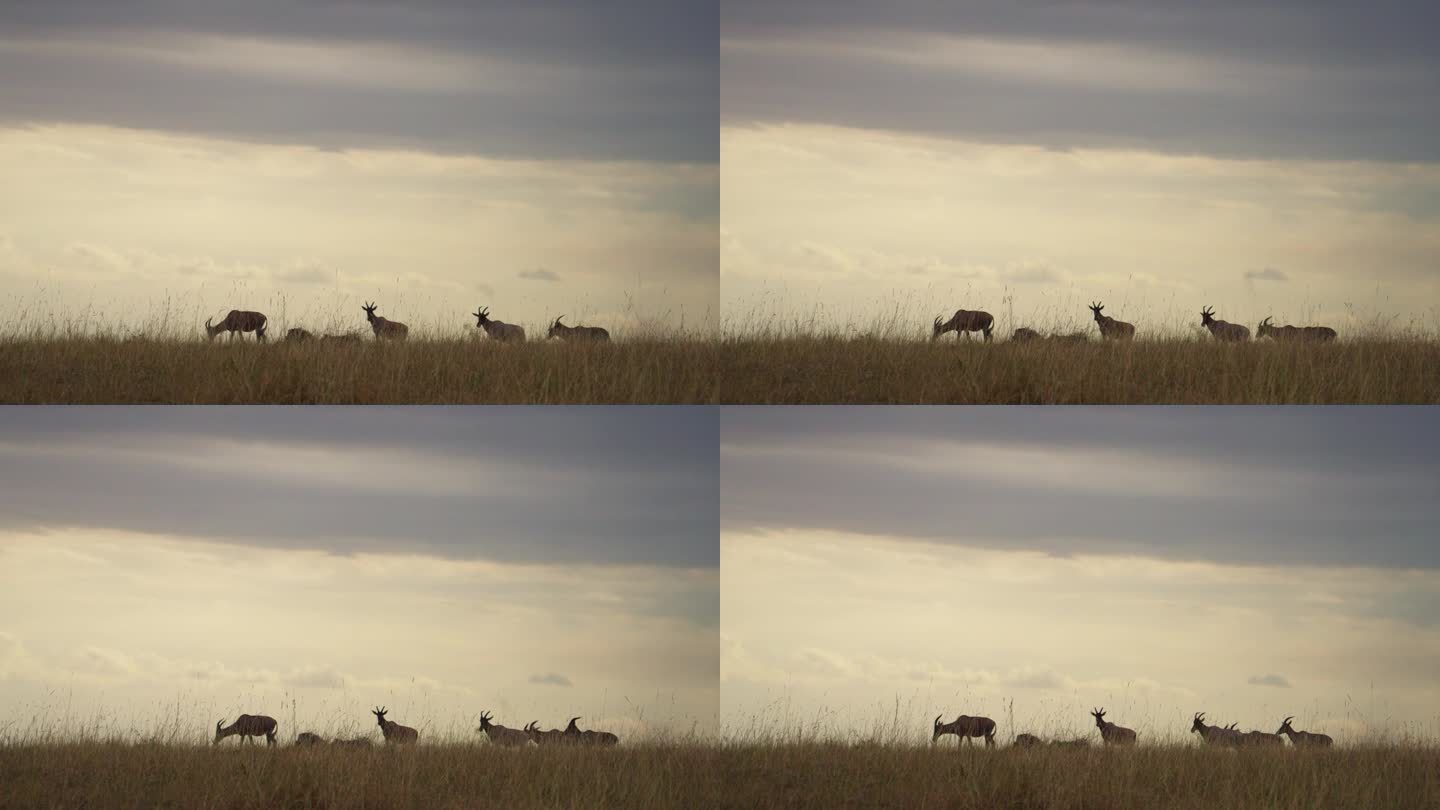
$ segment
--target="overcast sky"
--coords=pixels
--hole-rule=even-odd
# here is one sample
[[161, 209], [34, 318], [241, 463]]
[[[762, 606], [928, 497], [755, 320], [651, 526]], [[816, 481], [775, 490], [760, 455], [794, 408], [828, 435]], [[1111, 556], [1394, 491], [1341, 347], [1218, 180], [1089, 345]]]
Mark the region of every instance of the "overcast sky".
[[1440, 429], [1425, 409], [1088, 408], [779, 408], [726, 410], [722, 416], [722, 718], [730, 729], [775, 728], [817, 722], [829, 730], [889, 725], [899, 700], [901, 729], [920, 734], [937, 713], [1003, 716], [1003, 734], [1095, 735], [1088, 710], [1099, 705], [1146, 737], [1183, 736], [1192, 713], [1273, 732], [1284, 715], [1348, 739], [1374, 732], [1440, 734], [1434, 671], [1440, 668], [1440, 561], [1432, 529], [1440, 520]]
[[1440, 63], [1429, 34], [1440, 20], [1430, 4], [1119, 2], [754, 2], [738, 0], [722, 6], [722, 264], [725, 318], [749, 323], [786, 313], [823, 313], [832, 323], [873, 322], [876, 301], [905, 304], [922, 314], [965, 306], [1060, 328], [1085, 321], [1089, 300], [1100, 297], [1143, 329], [1190, 327], [1204, 303], [1239, 321], [1320, 319], [1353, 329], [1377, 316], [1398, 317], [1393, 326], [1440, 321], [1440, 145], [1432, 135], [1440, 124], [1430, 102], [1440, 90]]
[[306, 323], [362, 319], [358, 300], [379, 300], [388, 317], [458, 330], [479, 303], [504, 320], [528, 323], [567, 312], [621, 326], [699, 324], [715, 317], [719, 59], [715, 5], [638, 0], [605, 6], [562, 0], [532, 3], [376, 2], [219, 2], [61, 0], [40, 4], [6, 4], [0, 17], [0, 170], [9, 180], [0, 196], [0, 283], [8, 298], [25, 293], [31, 315], [77, 316], [89, 306], [112, 319], [156, 314], [166, 297], [180, 318], [241, 306]]
[[37, 719], [73, 730], [88, 722], [125, 734], [179, 720], [182, 733], [204, 734], [221, 715], [271, 713], [292, 736], [297, 724], [329, 734], [375, 732], [371, 706], [388, 705], [393, 719], [435, 734], [468, 734], [482, 708], [514, 728], [539, 719], [548, 729], [575, 715], [630, 735], [714, 726], [718, 697], [717, 417], [713, 409], [419, 408], [110, 408], [7, 410], [0, 426], [0, 709], [17, 733]]

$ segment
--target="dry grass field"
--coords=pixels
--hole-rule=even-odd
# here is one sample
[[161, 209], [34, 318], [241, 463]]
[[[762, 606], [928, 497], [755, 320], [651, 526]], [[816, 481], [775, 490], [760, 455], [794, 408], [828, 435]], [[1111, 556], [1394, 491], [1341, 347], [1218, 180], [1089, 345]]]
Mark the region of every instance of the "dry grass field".
[[184, 339], [168, 340], [41, 336], [0, 338], [0, 404], [92, 403], [235, 404], [424, 404], [517, 403], [542, 404], [667, 404], [715, 402], [719, 344], [703, 338], [682, 335], [632, 338], [601, 345], [569, 344], [558, 341], [506, 345], [473, 339], [416, 339], [400, 344], [379, 344], [368, 338], [356, 344], [254, 342]]
[[986, 344], [977, 339], [956, 342], [952, 335], [935, 342], [888, 336], [816, 336], [790, 335], [727, 335], [720, 348], [720, 402], [734, 404], [1440, 404], [1440, 341], [1423, 337], [1356, 338], [1323, 345], [1279, 344], [1268, 341], [1231, 345], [1184, 337], [1107, 344], [1093, 338], [1079, 344], [997, 342]]
[[0, 745], [0, 807], [181, 808], [455, 808], [467, 807], [564, 808], [1044, 808], [1420, 808], [1440, 806], [1440, 750], [1420, 747], [1345, 748], [1327, 752], [1206, 750], [1191, 746], [1077, 750], [825, 744], [666, 743], [627, 745], [614, 749], [501, 749], [478, 743], [359, 750], [225, 745], [220, 747], [92, 742]]

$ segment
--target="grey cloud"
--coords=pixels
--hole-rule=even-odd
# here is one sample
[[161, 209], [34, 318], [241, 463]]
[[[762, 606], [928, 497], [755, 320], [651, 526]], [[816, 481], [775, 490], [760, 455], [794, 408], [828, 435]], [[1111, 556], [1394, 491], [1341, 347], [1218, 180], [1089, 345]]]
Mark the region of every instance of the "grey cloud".
[[543, 674], [532, 674], [527, 681], [532, 684], [541, 685], [546, 685], [562, 687], [569, 687], [573, 686], [572, 681], [567, 677], [561, 674], [552, 672]]
[[[722, 4], [722, 36], [733, 48], [722, 57], [723, 117], [727, 123], [804, 122], [893, 130], [1050, 147], [1121, 146], [1238, 157], [1301, 157], [1411, 161], [1440, 160], [1440, 143], [1430, 136], [1440, 121], [1427, 102], [1440, 88], [1440, 62], [1427, 33], [1440, 23], [1440, 11], [1427, 4], [1403, 1], [1361, 6], [1340, 2], [1267, 4], [1163, 2], [1143, 5], [1121, 2], [1034, 6], [1013, 3], [865, 2], [839, 6], [802, 1], [771, 4], [742, 0]], [[1093, 63], [1038, 76], [1023, 59], [1019, 70], [980, 70], [966, 62], [948, 67], [825, 51], [828, 46], [894, 42], [916, 35], [976, 38], [1041, 48], [1046, 57], [1083, 59], [1129, 51], [1134, 63], [1105, 84]], [[1147, 85], [1148, 66], [1167, 71], [1182, 87]], [[755, 49], [764, 42], [790, 43], [776, 48]]]
[[280, 678], [284, 685], [299, 688], [332, 689], [343, 689], [345, 685], [345, 679], [343, 675], [332, 668], [311, 666], [299, 668], [288, 673]]
[[1289, 688], [1293, 685], [1283, 675], [1275, 674], [1262, 675], [1252, 676], [1247, 679], [1247, 683], [1251, 685], [1268, 687]]
[[[7, 411], [0, 420], [0, 530], [44, 531], [75, 527], [183, 536], [266, 547], [318, 549], [334, 553], [420, 553], [450, 558], [562, 564], [641, 565], [716, 567], [717, 420], [713, 409], [658, 408], [335, 408], [289, 409], [164, 408]], [[364, 450], [381, 458], [404, 452], [408, 465], [434, 465], [435, 487], [388, 492], [384, 486], [358, 491], [341, 480], [281, 480], [228, 467], [173, 463], [175, 454], [201, 452], [207, 447], [265, 454], [272, 448]], [[465, 481], [446, 481], [439, 470], [466, 470], [465, 463], [501, 466], [504, 486], [479, 490]]]
[[[0, 73], [12, 79], [0, 86], [0, 124], [73, 122], [196, 133], [256, 141], [305, 144], [325, 149], [392, 145], [503, 157], [712, 162], [718, 160], [718, 59], [713, 6], [640, 0], [608, 5], [560, 1], [525, 4], [428, 2], [388, 5], [360, 2], [301, 4], [264, 0], [243, 5], [146, 0], [123, 3], [62, 0], [53, 3], [0, 5]], [[257, 42], [316, 49], [356, 46], [403, 49], [417, 70], [475, 56], [503, 66], [508, 85], [497, 87], [448, 79], [433, 87], [396, 85], [387, 74], [329, 70], [322, 81], [249, 60], [224, 65], [201, 58], [181, 68], [153, 56], [160, 43], [197, 38], [249, 44]], [[205, 51], [204, 40], [180, 48]], [[306, 60], [305, 64], [325, 68], [324, 60]]]
[[547, 269], [535, 269], [522, 271], [517, 274], [518, 278], [529, 280], [545, 282], [557, 282], [561, 280], [558, 274]]
[[[1440, 427], [1424, 409], [1345, 408], [1324, 410], [1243, 408], [887, 409], [786, 408], [725, 410], [722, 431], [722, 529], [760, 533], [793, 529], [858, 533], [1000, 549], [1034, 549], [1053, 554], [1102, 553], [1241, 563], [1440, 568], [1440, 548], [1431, 541], [1440, 510], [1431, 495], [1440, 487]], [[1128, 484], [1106, 484], [1107, 468], [1074, 471], [1074, 480], [1057, 480], [1045, 467], [1077, 454], [1124, 460], [1126, 481], [1154, 484], [1147, 492]], [[999, 478], [965, 457], [970, 447], [1026, 451], [1035, 466], [1033, 480], [1011, 470], [1012, 479]], [[1221, 485], [1189, 490], [1164, 480], [1193, 466], [1221, 479]], [[922, 467], [908, 463], [908, 455], [943, 446], [951, 456]]]
[[1271, 268], [1263, 268], [1265, 269], [1246, 271], [1243, 277], [1248, 280], [1272, 281], [1281, 282], [1288, 281], [1289, 277], [1283, 272], [1277, 269]]

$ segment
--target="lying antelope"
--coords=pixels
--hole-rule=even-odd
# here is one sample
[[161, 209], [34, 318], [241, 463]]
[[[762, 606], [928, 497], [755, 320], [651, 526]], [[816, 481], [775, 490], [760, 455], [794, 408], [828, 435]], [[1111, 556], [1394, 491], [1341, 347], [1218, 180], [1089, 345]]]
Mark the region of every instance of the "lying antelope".
[[1247, 327], [1240, 324], [1234, 324], [1214, 318], [1213, 308], [1207, 306], [1202, 308], [1202, 325], [1209, 330], [1216, 340], [1223, 342], [1247, 342], [1250, 338], [1250, 333]]
[[511, 342], [520, 343], [525, 341], [525, 333], [523, 327], [494, 320], [489, 317], [488, 307], [482, 307], [472, 314], [477, 318], [477, 327], [482, 328], [489, 338], [503, 342]]
[[1062, 343], [1066, 344], [1087, 342], [1087, 336], [1082, 333], [1073, 333], [1061, 335], [1053, 335], [1045, 336], [1032, 329], [1022, 327], [1016, 329], [1011, 338], [1012, 342], [1033, 342]]
[[298, 342], [304, 342], [312, 340], [314, 337], [310, 332], [302, 328], [296, 327], [288, 330], [285, 337], [285, 341], [293, 343]]
[[943, 333], [953, 331], [957, 333], [957, 340], [963, 334], [967, 339], [970, 332], [979, 331], [983, 333], [984, 340], [988, 342], [992, 340], [992, 333], [994, 321], [993, 316], [987, 312], [981, 311], [969, 311], [961, 309], [956, 311], [950, 320], [943, 323], [941, 317], [936, 317], [933, 323], [932, 340], [938, 339]]
[[367, 320], [370, 324], [377, 340], [384, 340], [403, 341], [408, 337], [408, 327], [403, 323], [386, 319], [375, 314], [377, 307], [374, 303], [367, 303], [361, 308], [366, 312]]
[[1109, 745], [1135, 745], [1138, 737], [1134, 731], [1103, 719], [1106, 711], [1102, 708], [1092, 710], [1092, 714], [1101, 733], [1104, 744]]
[[1191, 732], [1200, 734], [1203, 741], [1208, 745], [1227, 747], [1235, 747], [1239, 745], [1241, 734], [1233, 727], [1222, 727], [1214, 725], [1206, 725], [1204, 721], [1204, 712], [1194, 714]]
[[376, 716], [377, 722], [387, 743], [406, 744], [418, 743], [418, 731], [414, 729], [386, 719], [387, 708], [379, 707], [371, 711]]
[[547, 335], [547, 339], [558, 337], [567, 341], [608, 342], [610, 338], [608, 331], [601, 327], [569, 326], [561, 323], [562, 316], [556, 318], [550, 327]]
[[233, 340], [236, 333], [256, 332], [257, 341], [264, 341], [267, 321], [267, 317], [261, 313], [250, 311], [231, 310], [219, 324], [212, 325], [211, 319], [207, 319], [205, 326], [208, 339], [213, 340], [220, 332], [229, 332], [229, 339]]
[[479, 717], [480, 726], [476, 730], [486, 734], [491, 743], [507, 747], [522, 747], [530, 743], [530, 736], [526, 731], [513, 729], [495, 724], [491, 720], [492, 714], [483, 711]]
[[1294, 730], [1291, 726], [1292, 716], [1285, 718], [1276, 735], [1284, 733], [1295, 747], [1320, 747], [1327, 748], [1333, 746], [1333, 740], [1329, 735]]
[[1043, 336], [1038, 332], [1032, 329], [1025, 327], [1020, 327], [1015, 330], [1011, 337], [1012, 342], [1033, 342], [1043, 340]]
[[1034, 735], [1026, 733], [1022, 733], [1017, 735], [1013, 743], [1013, 747], [1020, 747], [1024, 748], [1043, 746], [1042, 740]]
[[1297, 327], [1289, 325], [1276, 326], [1270, 323], [1271, 317], [1266, 317], [1257, 327], [1257, 338], [1269, 337], [1273, 340], [1287, 342], [1329, 342], [1336, 339], [1337, 334], [1334, 329], [1322, 326], [1313, 326]]
[[268, 716], [241, 714], [234, 723], [228, 726], [224, 726], [224, 720], [217, 722], [215, 737], [212, 744], [217, 744], [227, 737], [239, 735], [242, 743], [253, 742], [253, 737], [264, 736], [267, 740], [267, 746], [272, 746], [276, 744], [276, 731], [278, 724], [274, 718]]
[[955, 734], [961, 743], [971, 743], [971, 738], [984, 737], [987, 747], [993, 746], [996, 724], [992, 719], [985, 717], [972, 717], [964, 715], [958, 716], [956, 720], [949, 723], [942, 724], [940, 720], [943, 715], [937, 715], [933, 723], [932, 746], [942, 736], [946, 734]]
[[567, 740], [584, 745], [607, 746], [613, 746], [618, 744], [618, 738], [615, 734], [604, 731], [588, 730], [582, 731], [578, 729], [577, 722], [581, 717], [573, 717], [563, 732]]
[[1093, 301], [1089, 308], [1092, 312], [1103, 340], [1128, 340], [1133, 339], [1135, 331], [1133, 324], [1127, 323], [1102, 314], [1104, 304]]
[[297, 736], [294, 745], [303, 747], [324, 745], [326, 742], [323, 737], [311, 732], [302, 732]]
[[529, 739], [539, 745], [564, 744], [564, 732], [558, 729], [542, 730], [538, 728], [538, 721], [533, 721], [524, 727], [524, 732], [528, 735]]

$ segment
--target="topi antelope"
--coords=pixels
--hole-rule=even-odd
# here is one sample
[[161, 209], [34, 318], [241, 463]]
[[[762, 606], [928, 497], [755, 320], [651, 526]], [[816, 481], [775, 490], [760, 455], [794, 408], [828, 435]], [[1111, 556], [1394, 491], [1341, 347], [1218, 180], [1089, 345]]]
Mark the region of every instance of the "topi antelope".
[[996, 724], [992, 719], [985, 717], [972, 717], [960, 714], [955, 721], [943, 724], [939, 721], [943, 715], [937, 715], [933, 723], [932, 746], [942, 736], [946, 734], [955, 734], [961, 743], [971, 743], [971, 738], [978, 737], [984, 737], [987, 747], [993, 746]]
[[1011, 342], [1036, 342], [1044, 339], [1042, 335], [1035, 330], [1025, 327], [1021, 327], [1016, 329], [1012, 335]]
[[377, 307], [374, 303], [367, 303], [361, 308], [366, 312], [367, 320], [370, 324], [377, 340], [384, 340], [403, 341], [408, 337], [408, 327], [403, 323], [386, 319], [375, 314]]
[[994, 320], [992, 315], [983, 311], [969, 311], [961, 309], [956, 311], [950, 320], [943, 323], [941, 317], [936, 317], [933, 323], [932, 340], [938, 339], [944, 332], [955, 331], [958, 339], [962, 334], [968, 339], [969, 332], [979, 331], [983, 333], [984, 340], [988, 342], [992, 340], [992, 335]]
[[276, 731], [278, 724], [275, 719], [268, 716], [241, 714], [234, 723], [228, 726], [224, 726], [224, 720], [217, 722], [215, 737], [212, 744], [217, 744], [227, 737], [239, 735], [242, 743], [253, 742], [253, 737], [265, 735], [268, 747], [276, 744]]
[[1103, 340], [1128, 340], [1133, 339], [1135, 331], [1133, 324], [1117, 320], [1109, 316], [1102, 315], [1104, 304], [1097, 302], [1093, 302], [1089, 307], [1093, 314]]
[[1241, 734], [1232, 727], [1222, 727], [1214, 725], [1206, 725], [1204, 721], [1204, 712], [1194, 714], [1191, 732], [1200, 734], [1203, 741], [1208, 745], [1227, 747], [1234, 747], [1239, 746]]
[[489, 338], [503, 342], [524, 343], [526, 338], [523, 327], [494, 320], [489, 317], [489, 307], [481, 307], [473, 314], [477, 319], [477, 327], [482, 328]]
[[1283, 746], [1283, 739], [1278, 733], [1272, 734], [1256, 730], [1251, 730], [1240, 735], [1238, 745], [1245, 747], [1254, 747]]
[[491, 722], [492, 715], [488, 712], [482, 712], [479, 718], [480, 725], [476, 730], [486, 734], [491, 743], [507, 747], [522, 747], [530, 743], [530, 737], [527, 731], [514, 729], [499, 725]]
[[528, 735], [529, 739], [539, 745], [561, 744], [565, 743], [564, 732], [558, 729], [542, 730], [538, 728], [538, 721], [533, 721], [524, 727], [524, 732]]
[[326, 741], [320, 735], [310, 732], [302, 732], [297, 737], [294, 744], [301, 747], [317, 746], [324, 745]]
[[406, 744], [418, 743], [418, 731], [414, 729], [386, 719], [387, 708], [383, 707], [378, 707], [371, 712], [377, 717], [377, 722], [382, 731], [382, 735], [387, 743]]
[[1026, 733], [1022, 733], [1017, 735], [1013, 743], [1014, 747], [1028, 748], [1041, 746], [1043, 743], [1037, 736]]
[[1297, 731], [1292, 728], [1291, 723], [1293, 716], [1285, 718], [1276, 735], [1284, 733], [1295, 747], [1323, 747], [1327, 748], [1333, 746], [1333, 739], [1326, 734]]
[[288, 330], [285, 337], [285, 341], [290, 343], [305, 342], [312, 340], [315, 335], [302, 328], [296, 327]]
[[1250, 338], [1250, 333], [1247, 327], [1240, 324], [1234, 324], [1214, 318], [1213, 307], [1202, 307], [1202, 325], [1209, 330], [1216, 340], [1223, 342], [1247, 342]]
[[229, 339], [233, 340], [236, 333], [256, 332], [257, 341], [264, 341], [267, 321], [267, 317], [259, 312], [231, 310], [219, 324], [212, 325], [211, 319], [207, 319], [205, 326], [207, 338], [213, 341], [214, 337], [223, 332], [229, 332]]
[[1276, 326], [1270, 323], [1271, 317], [1266, 317], [1257, 327], [1257, 338], [1269, 337], [1274, 340], [1282, 342], [1330, 342], [1336, 339], [1337, 334], [1334, 329], [1322, 326], [1295, 327], [1290, 325]]
[[1092, 710], [1092, 714], [1101, 733], [1104, 744], [1109, 745], [1135, 745], [1137, 740], [1136, 733], [1132, 730], [1104, 720], [1105, 710], [1101, 708]]
[[591, 730], [581, 731], [576, 724], [580, 717], [574, 717], [569, 722], [563, 733], [568, 741], [582, 745], [603, 746], [613, 746], [618, 744], [618, 737], [611, 732]]
[[608, 342], [610, 338], [608, 331], [600, 327], [574, 326], [568, 326], [561, 323], [562, 316], [556, 318], [550, 327], [547, 335], [547, 339], [558, 337], [566, 341], [603, 342]]

